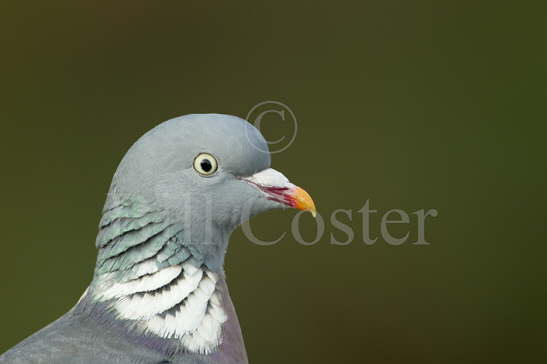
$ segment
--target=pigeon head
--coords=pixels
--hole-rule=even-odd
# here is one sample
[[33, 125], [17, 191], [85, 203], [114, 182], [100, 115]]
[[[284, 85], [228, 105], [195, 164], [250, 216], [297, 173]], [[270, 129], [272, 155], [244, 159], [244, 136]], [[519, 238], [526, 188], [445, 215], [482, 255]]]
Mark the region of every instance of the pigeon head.
[[[303, 210], [308, 210], [315, 214], [315, 207], [311, 198], [304, 190], [294, 185], [280, 172], [270, 168], [271, 161], [267, 143], [255, 127], [243, 119], [233, 116], [217, 114], [194, 114], [171, 119], [155, 127], [140, 138], [125, 155], [114, 176], [105, 207], [102, 224], [108, 225], [115, 217], [108, 217], [109, 212], [124, 206], [134, 215], [155, 216], [166, 223], [182, 226], [184, 244], [193, 248], [195, 253], [214, 260], [224, 253], [229, 235], [238, 225], [252, 216], [270, 209], [292, 207]], [[99, 246], [105, 244], [100, 233], [97, 242]]]

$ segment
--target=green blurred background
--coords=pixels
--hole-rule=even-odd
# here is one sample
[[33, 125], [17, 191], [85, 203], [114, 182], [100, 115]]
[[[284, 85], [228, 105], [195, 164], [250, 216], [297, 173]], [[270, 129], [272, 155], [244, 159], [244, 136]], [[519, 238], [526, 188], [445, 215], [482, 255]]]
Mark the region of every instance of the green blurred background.
[[[298, 135], [289, 149], [273, 156], [273, 166], [310, 192], [326, 220], [335, 209], [352, 209], [355, 240], [347, 246], [330, 245], [329, 233], [343, 239], [327, 220], [325, 236], [314, 246], [301, 246], [289, 234], [276, 246], [262, 247], [251, 244], [239, 230], [233, 235], [226, 268], [252, 363], [377, 363], [546, 362], [545, 180], [546, 16], [541, 2], [429, 1], [302, 2], [216, 2], [5, 1], [0, 4], [2, 161], [2, 281], [0, 353], [69, 310], [91, 279], [95, 256], [94, 242], [99, 215], [113, 172], [124, 153], [138, 137], [161, 121], [186, 113], [219, 112], [243, 116], [260, 101], [277, 100], [291, 107], [298, 120]], [[416, 220], [392, 230], [398, 237], [410, 230], [409, 243], [392, 247], [380, 238], [372, 247], [362, 243], [360, 215], [356, 211], [367, 201], [380, 212], [372, 219], [372, 236], [379, 235], [379, 216], [390, 209], [438, 209], [439, 217], [427, 219], [426, 236], [430, 246], [415, 246]], [[295, 211], [272, 211], [253, 220], [253, 232], [264, 240], [288, 230]], [[269, 140], [286, 134], [289, 125], [273, 117], [265, 119], [263, 131]], [[316, 226], [309, 216], [300, 219], [304, 236], [311, 241]]]

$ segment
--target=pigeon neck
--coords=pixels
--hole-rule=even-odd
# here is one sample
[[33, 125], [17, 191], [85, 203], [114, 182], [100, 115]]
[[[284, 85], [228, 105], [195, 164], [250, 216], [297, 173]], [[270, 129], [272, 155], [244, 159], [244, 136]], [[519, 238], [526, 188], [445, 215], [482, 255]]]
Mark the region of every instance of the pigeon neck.
[[94, 278], [87, 296], [114, 315], [114, 319], [153, 341], [187, 352], [202, 354], [210, 354], [218, 351], [224, 336], [223, 329], [228, 320], [231, 303], [225, 289], [224, 274], [222, 269], [223, 251], [217, 261], [206, 255], [193, 244], [186, 243], [184, 227], [179, 224], [169, 222], [161, 211], [144, 210], [134, 205], [125, 203], [106, 210], [103, 214], [97, 239], [98, 255]]

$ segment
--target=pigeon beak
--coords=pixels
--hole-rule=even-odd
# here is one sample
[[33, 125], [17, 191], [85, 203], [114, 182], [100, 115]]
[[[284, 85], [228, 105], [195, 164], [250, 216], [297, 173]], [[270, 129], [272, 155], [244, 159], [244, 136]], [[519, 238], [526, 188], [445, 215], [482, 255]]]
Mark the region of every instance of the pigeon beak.
[[289, 182], [289, 180], [281, 173], [273, 169], [269, 168], [244, 179], [243, 180], [256, 186], [266, 194], [267, 198], [290, 207], [305, 211], [310, 211], [313, 217], [316, 217], [316, 208], [313, 200], [309, 194], [303, 189]]
[[292, 185], [294, 186], [292, 191], [287, 196], [290, 202], [290, 206], [300, 210], [306, 211], [310, 211], [313, 217], [316, 217], [316, 208], [313, 200], [309, 194], [303, 189], [297, 186]]

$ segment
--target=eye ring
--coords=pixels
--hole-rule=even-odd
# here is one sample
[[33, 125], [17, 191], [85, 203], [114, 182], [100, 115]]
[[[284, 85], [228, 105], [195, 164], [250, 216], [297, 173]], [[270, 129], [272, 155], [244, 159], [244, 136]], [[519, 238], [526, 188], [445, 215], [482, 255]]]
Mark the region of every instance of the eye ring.
[[206, 153], [199, 153], [194, 159], [193, 166], [194, 170], [203, 176], [211, 176], [217, 171], [218, 167], [218, 162], [216, 158], [212, 154]]

